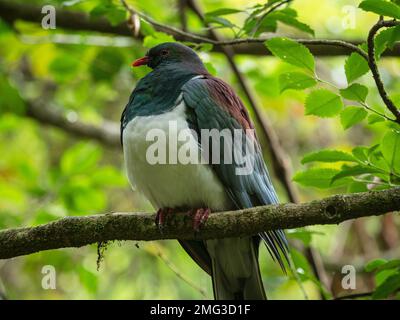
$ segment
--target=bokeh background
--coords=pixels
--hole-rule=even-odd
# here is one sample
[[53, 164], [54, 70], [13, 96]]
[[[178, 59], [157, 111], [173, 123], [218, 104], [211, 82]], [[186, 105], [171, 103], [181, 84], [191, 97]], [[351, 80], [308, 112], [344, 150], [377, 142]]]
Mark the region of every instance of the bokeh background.
[[[130, 68], [131, 62], [144, 54], [157, 39], [148, 38], [144, 42], [133, 38], [78, 30], [74, 31], [64, 29], [44, 30], [39, 23], [17, 20], [12, 26], [0, 18], [0, 229], [36, 225], [66, 216], [97, 214], [118, 211], [152, 211], [150, 204], [139, 194], [131, 190], [124, 173], [121, 147], [74, 135], [65, 130], [43, 123], [38, 116], [33, 116], [29, 111], [33, 106], [47, 114], [63, 115], [70, 123], [84, 123], [116, 132], [121, 113], [136, 82], [148, 72], [148, 68]], [[53, 250], [7, 260], [0, 260], [0, 292], [10, 299], [212, 299], [211, 279], [190, 259], [176, 241], [157, 241], [152, 242], [116, 242], [108, 244], [97, 271], [97, 245], [74, 249]], [[347, 130], [343, 129], [338, 118], [324, 119], [304, 115], [305, 92], [290, 90], [280, 93], [278, 75], [293, 68], [273, 57], [239, 55], [234, 59], [248, 81], [251, 89], [276, 131], [283, 148], [289, 155], [294, 172], [304, 169], [300, 161], [304, 153], [328, 147], [350, 150], [356, 145], [371, 145], [383, 138], [380, 124], [370, 125], [365, 121]], [[397, 256], [399, 240], [399, 218], [391, 215], [346, 222], [338, 226], [315, 226], [288, 232], [294, 247], [311, 246], [320, 253], [329, 282], [326, 290], [336, 295], [340, 294], [341, 267], [348, 263], [357, 268], [357, 291], [367, 291], [374, 287], [374, 278], [363, 272], [363, 265], [372, 258]], [[291, 6], [297, 10], [299, 20], [313, 28], [317, 38], [327, 38], [361, 40], [366, 38], [367, 33], [377, 16], [357, 9], [359, 1], [344, 0], [330, 1], [295, 0]], [[285, 276], [262, 248], [260, 259], [263, 278], [270, 299], [305, 299], [301, 286], [292, 275]], [[182, 13], [174, 0], [139, 0], [128, 2], [137, 9], [166, 24], [180, 27]], [[73, 1], [35, 1], [31, 5], [52, 4], [59, 8], [105, 17], [116, 25], [128, 17], [122, 8], [110, 10], [94, 9], [107, 2], [99, 0]], [[344, 57], [317, 57], [317, 73], [323, 78], [341, 87], [345, 87]], [[400, 64], [398, 58], [386, 57], [379, 63], [382, 76], [394, 100], [400, 101]], [[242, 95], [224, 55], [201, 50], [200, 54], [210, 70], [229, 83]], [[205, 0], [198, 2], [205, 12], [227, 7], [242, 9], [256, 5], [259, 1], [239, 0]], [[348, 192], [346, 186], [334, 189], [305, 188], [297, 184], [302, 201], [317, 199], [331, 194]], [[41, 285], [44, 265], [53, 265], [57, 273], [56, 290], [44, 290]], [[369, 73], [360, 80], [370, 89], [369, 104], [382, 109], [382, 105]], [[302, 285], [310, 299], [321, 299], [319, 284], [304, 276]], [[310, 35], [280, 23], [276, 33], [286, 36], [306, 38]], [[202, 24], [190, 10], [186, 10], [187, 26], [191, 31], [204, 32]], [[298, 267], [308, 274], [312, 270], [303, 254], [296, 249], [293, 254]], [[240, 13], [228, 17], [233, 22], [241, 26], [247, 15]], [[281, 185], [275, 182], [281, 201], [288, 201]], [[354, 8], [354, 23], [347, 24], [349, 6]], [[221, 35], [232, 37], [230, 30], [220, 30]], [[269, 154], [265, 151], [265, 159], [271, 170]]]

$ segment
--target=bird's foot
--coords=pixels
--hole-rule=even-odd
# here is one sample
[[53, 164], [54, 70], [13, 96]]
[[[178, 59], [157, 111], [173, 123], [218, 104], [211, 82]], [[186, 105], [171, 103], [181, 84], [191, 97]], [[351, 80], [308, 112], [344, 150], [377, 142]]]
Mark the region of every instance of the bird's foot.
[[209, 208], [200, 208], [198, 209], [192, 210], [188, 213], [190, 213], [192, 217], [193, 227], [194, 231], [199, 232], [201, 226], [204, 225], [208, 218], [211, 211]]
[[166, 217], [173, 212], [173, 209], [171, 208], [159, 208], [156, 215], [155, 222], [156, 225], [159, 229], [161, 233], [163, 229], [164, 229], [166, 221]]

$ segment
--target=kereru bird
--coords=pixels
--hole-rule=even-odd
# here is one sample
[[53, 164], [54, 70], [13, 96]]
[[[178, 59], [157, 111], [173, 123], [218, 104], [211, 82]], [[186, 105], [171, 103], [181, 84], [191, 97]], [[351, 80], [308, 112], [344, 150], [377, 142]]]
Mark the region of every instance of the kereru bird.
[[[127, 173], [131, 185], [143, 193], [158, 211], [156, 221], [161, 227], [170, 212], [186, 210], [192, 213], [194, 227], [197, 231], [206, 220], [210, 211], [224, 211], [277, 203], [278, 199], [262, 157], [261, 149], [253, 132], [254, 127], [242, 102], [229, 85], [209, 73], [196, 53], [190, 47], [177, 43], [164, 43], [151, 48], [145, 56], [135, 61], [132, 66], [148, 65], [153, 70], [140, 80], [130, 96], [121, 118], [121, 136]], [[212, 277], [214, 295], [216, 299], [266, 299], [258, 263], [258, 255], [260, 239], [264, 241], [270, 253], [283, 269], [288, 250], [287, 240], [282, 230], [262, 232], [257, 236], [252, 236], [201, 241], [179, 241], [188, 254]], [[217, 163], [213, 161], [191, 163], [169, 162], [184, 144], [191, 150], [204, 151], [203, 142], [200, 138], [200, 132], [206, 129], [212, 129], [244, 132], [240, 145], [252, 144], [254, 147], [247, 156], [253, 161], [253, 170], [246, 174], [237, 174], [237, 169], [243, 164], [236, 161]], [[148, 133], [152, 131], [158, 133], [162, 132], [166, 136], [164, 150], [168, 156], [167, 163], [152, 163], [148, 158], [148, 152], [155, 140], [149, 138]], [[174, 123], [175, 132], [191, 129], [194, 134], [185, 141], [171, 142], [171, 123]], [[218, 145], [208, 145], [210, 152], [223, 154], [225, 143]]]

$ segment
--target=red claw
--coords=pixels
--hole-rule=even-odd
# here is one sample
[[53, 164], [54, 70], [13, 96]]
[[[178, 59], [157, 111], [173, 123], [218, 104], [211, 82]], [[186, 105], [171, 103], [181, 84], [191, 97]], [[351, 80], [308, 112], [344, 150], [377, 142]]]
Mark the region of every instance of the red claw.
[[167, 215], [171, 214], [173, 211], [173, 209], [171, 208], [162, 208], [158, 209], [155, 220], [155, 223], [160, 230], [164, 228], [166, 220]]
[[193, 229], [197, 232], [199, 232], [201, 226], [204, 225], [208, 218], [211, 211], [209, 208], [200, 208], [196, 210], [195, 209], [193, 216]]

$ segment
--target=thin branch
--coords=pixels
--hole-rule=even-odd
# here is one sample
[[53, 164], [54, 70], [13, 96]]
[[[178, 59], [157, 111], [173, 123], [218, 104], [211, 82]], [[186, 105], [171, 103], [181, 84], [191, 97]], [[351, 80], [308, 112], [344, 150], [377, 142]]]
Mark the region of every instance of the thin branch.
[[187, 18], [185, 10], [187, 0], [177, 0], [177, 4], [179, 17], [182, 31], [186, 31], [187, 29]]
[[168, 217], [162, 233], [154, 223], [155, 214], [141, 213], [116, 213], [88, 216], [81, 216], [67, 217], [40, 226], [23, 228], [0, 230], [0, 259], [5, 259], [51, 249], [71, 247], [79, 247], [94, 243], [118, 240], [148, 240], [171, 239], [210, 239], [253, 235], [266, 230], [295, 228], [318, 224], [336, 224], [346, 220], [367, 216], [380, 215], [390, 212], [400, 210], [400, 187], [386, 190], [333, 196], [323, 199], [301, 204], [290, 204], [270, 205], [242, 210], [213, 213], [199, 232], [193, 232], [191, 217], [184, 214], [176, 214]]
[[346, 300], [362, 298], [369, 297], [375, 292], [372, 291], [370, 292], [359, 293], [351, 294], [334, 298], [333, 300]]
[[400, 22], [396, 21], [385, 21], [380, 18], [378, 22], [371, 28], [369, 32], [367, 41], [368, 49], [368, 63], [370, 68], [379, 93], [383, 101], [392, 114], [396, 117], [396, 122], [400, 124], [400, 111], [395, 105], [388, 95], [384, 87], [379, 71], [376, 60], [375, 53], [375, 45], [374, 41], [376, 33], [382, 28], [391, 27], [395, 26], [400, 25]]
[[97, 126], [85, 123], [74, 117], [65, 116], [59, 112], [47, 106], [33, 102], [25, 101], [26, 107], [26, 116], [27, 116], [36, 120], [43, 124], [54, 126], [79, 137], [97, 140], [105, 145], [112, 147], [120, 147], [120, 130], [118, 124], [110, 121], [104, 121], [101, 126]]
[[132, 15], [137, 15], [144, 20], [160, 30], [165, 32], [169, 34], [176, 35], [180, 36], [195, 42], [206, 43], [217, 44], [217, 41], [202, 36], [187, 32], [175, 27], [160, 23], [149, 16], [135, 9], [131, 6], [124, 0], [120, 0], [120, 1], [127, 11]]

